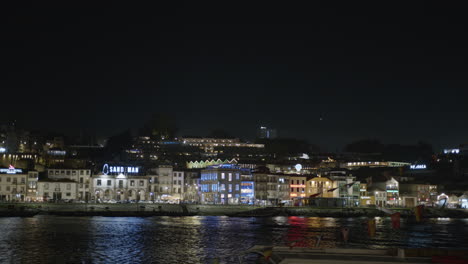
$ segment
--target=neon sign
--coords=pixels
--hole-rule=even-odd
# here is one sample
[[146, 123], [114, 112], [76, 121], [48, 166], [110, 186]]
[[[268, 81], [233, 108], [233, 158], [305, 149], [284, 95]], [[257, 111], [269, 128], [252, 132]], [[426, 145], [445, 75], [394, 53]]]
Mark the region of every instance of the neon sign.
[[410, 165], [410, 169], [425, 169], [428, 167], [424, 164], [420, 164], [416, 165]]
[[290, 187], [297, 188], [305, 188], [305, 185], [296, 185], [292, 184], [291, 186], [290, 184]]
[[138, 167], [134, 167], [116, 166], [109, 166], [108, 164], [104, 164], [102, 172], [106, 175], [110, 173], [139, 173], [139, 169]]
[[22, 173], [22, 169], [17, 169], [13, 166], [11, 165], [10, 164], [8, 169], [5, 168], [1, 169], [0, 168], [0, 173], [13, 174]]

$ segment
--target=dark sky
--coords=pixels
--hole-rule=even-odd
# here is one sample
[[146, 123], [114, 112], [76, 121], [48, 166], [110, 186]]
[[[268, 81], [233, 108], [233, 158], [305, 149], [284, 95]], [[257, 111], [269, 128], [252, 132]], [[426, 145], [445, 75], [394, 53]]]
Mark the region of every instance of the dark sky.
[[2, 20], [2, 61], [5, 77], [1, 81], [3, 99], [1, 120], [16, 118], [19, 124], [29, 127], [68, 132], [84, 129], [102, 135], [111, 135], [130, 127], [139, 127], [154, 111], [175, 114], [182, 135], [202, 135], [220, 127], [238, 136], [252, 140], [259, 125], [276, 127], [280, 136], [303, 138], [332, 151], [356, 139], [375, 138], [387, 143], [411, 144], [424, 139], [438, 148], [468, 142], [467, 36], [465, 8], [445, 2], [425, 2], [407, 1], [399, 5], [393, 2], [356, 2], [309, 1], [308, 6], [288, 2], [220, 1], [202, 5], [196, 0], [190, 4], [179, 2], [172, 6], [128, 6], [48, 7], [44, 6], [12, 8]]

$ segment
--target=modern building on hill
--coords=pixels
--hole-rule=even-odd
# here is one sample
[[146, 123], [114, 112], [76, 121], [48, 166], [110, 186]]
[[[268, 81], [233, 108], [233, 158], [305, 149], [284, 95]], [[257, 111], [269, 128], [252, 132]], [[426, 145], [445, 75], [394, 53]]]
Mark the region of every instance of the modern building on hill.
[[277, 137], [277, 130], [275, 129], [268, 128], [264, 126], [260, 126], [257, 132], [257, 137], [261, 139], [273, 139]]
[[356, 161], [352, 162], [349, 162], [343, 163], [340, 165], [342, 168], [353, 169], [357, 169], [363, 167], [375, 168], [384, 167], [395, 167], [393, 168], [411, 166], [411, 163], [404, 162], [388, 161]]
[[182, 145], [193, 146], [198, 147], [205, 152], [215, 152], [216, 147], [222, 147], [227, 148], [225, 147], [236, 148], [265, 148], [264, 144], [258, 144], [241, 142], [238, 138], [231, 139], [227, 138], [221, 139], [223, 138], [180, 138], [179, 140], [184, 144]]

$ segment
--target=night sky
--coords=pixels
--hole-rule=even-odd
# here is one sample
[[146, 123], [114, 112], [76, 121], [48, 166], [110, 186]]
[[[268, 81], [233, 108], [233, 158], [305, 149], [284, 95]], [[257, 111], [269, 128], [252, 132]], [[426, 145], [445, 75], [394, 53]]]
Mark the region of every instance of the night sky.
[[71, 133], [84, 129], [105, 136], [115, 134], [127, 128], [140, 126], [154, 112], [171, 113], [176, 117], [181, 135], [204, 135], [217, 128], [222, 128], [239, 137], [253, 140], [258, 125], [277, 127], [279, 136], [303, 138], [333, 152], [354, 140], [368, 138], [379, 139], [385, 143], [415, 144], [419, 139], [432, 143], [436, 149], [468, 142], [468, 94], [466, 20], [465, 9], [446, 2], [427, 3], [412, 1], [402, 4], [348, 1], [343, 3], [326, 1], [300, 5], [289, 2], [220, 1], [202, 5], [192, 0], [191, 4], [176, 3], [172, 6], [164, 6], [24, 7], [5, 10], [9, 15], [2, 20], [2, 61], [5, 77], [1, 78], [2, 94], [1, 121], [13, 119], [26, 127]]

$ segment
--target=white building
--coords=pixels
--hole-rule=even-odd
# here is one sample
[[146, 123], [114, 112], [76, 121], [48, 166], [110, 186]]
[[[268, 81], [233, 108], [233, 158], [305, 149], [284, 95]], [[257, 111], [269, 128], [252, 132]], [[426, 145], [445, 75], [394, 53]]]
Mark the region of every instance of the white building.
[[[174, 174], [173, 167], [169, 165], [161, 165], [155, 168], [148, 170], [149, 175], [148, 176], [150, 180], [150, 200], [155, 201], [174, 201], [181, 198], [175, 193], [173, 188], [178, 188], [174, 186]], [[177, 183], [176, 186], [180, 186]]]
[[38, 201], [38, 197], [37, 184], [39, 177], [39, 172], [37, 171], [29, 171], [28, 173], [27, 184], [27, 188], [26, 201], [30, 202], [33, 201]]
[[25, 201], [27, 194], [27, 187], [26, 180], [29, 175], [22, 171], [22, 169], [17, 169], [10, 165], [10, 168], [0, 168], [0, 201]]
[[137, 201], [148, 200], [149, 196], [149, 177], [140, 174], [140, 171], [138, 167], [112, 166], [105, 164], [102, 173], [95, 175], [92, 179], [92, 199], [101, 202], [105, 202], [110, 200], [123, 201]]
[[68, 179], [44, 179], [37, 182], [37, 196], [38, 194], [37, 201], [47, 201], [49, 200], [60, 201], [77, 200], [77, 184], [75, 181]]
[[47, 170], [47, 174], [49, 179], [67, 179], [75, 181], [77, 183], [76, 188], [77, 195], [76, 199], [81, 200], [90, 200], [91, 196], [91, 169], [67, 169], [51, 168]]

